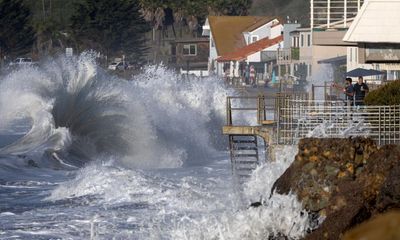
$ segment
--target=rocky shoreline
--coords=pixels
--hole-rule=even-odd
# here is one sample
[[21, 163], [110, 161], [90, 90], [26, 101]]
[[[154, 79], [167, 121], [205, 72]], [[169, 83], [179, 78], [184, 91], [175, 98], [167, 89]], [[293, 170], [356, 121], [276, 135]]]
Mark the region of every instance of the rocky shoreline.
[[352, 139], [329, 139], [307, 138], [300, 141], [298, 146], [299, 150], [293, 163], [275, 183], [272, 191], [282, 194], [292, 192], [296, 194], [306, 210], [313, 216], [318, 227], [306, 235], [304, 239], [341, 239], [345, 232], [366, 221], [390, 210], [400, 208], [400, 146], [394, 145], [377, 146], [374, 141], [368, 138], [357, 137]]

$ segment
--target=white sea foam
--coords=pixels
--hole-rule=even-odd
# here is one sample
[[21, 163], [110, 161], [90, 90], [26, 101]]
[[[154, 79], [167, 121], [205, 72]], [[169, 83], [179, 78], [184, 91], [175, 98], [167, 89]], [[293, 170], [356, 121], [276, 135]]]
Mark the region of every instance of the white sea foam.
[[96, 65], [93, 56], [87, 52], [74, 59], [59, 58], [51, 61], [40, 68], [24, 68], [11, 73], [2, 80], [0, 86], [0, 128], [9, 131], [21, 119], [25, 119], [29, 129], [23, 137], [0, 149], [0, 154], [29, 155], [57, 152], [61, 159], [66, 158], [70, 165], [82, 165], [89, 160], [104, 156], [114, 157], [126, 166], [141, 168], [155, 168], [179, 167], [185, 164], [198, 164], [199, 159], [204, 160], [215, 150], [214, 146], [222, 142], [217, 126], [223, 122], [225, 99], [227, 92], [221, 80], [214, 78], [184, 80], [179, 76], [162, 66], [147, 66], [142, 73], [128, 81], [109, 76]]
[[[284, 148], [277, 156], [277, 161], [266, 164], [257, 169], [244, 189], [244, 203], [233, 187], [227, 153], [216, 152], [218, 145], [226, 148], [226, 139], [221, 137], [220, 131], [225, 115], [225, 98], [228, 93], [220, 79], [212, 78], [185, 80], [161, 66], [146, 66], [143, 73], [127, 81], [111, 77], [96, 66], [90, 54], [84, 54], [76, 59], [56, 59], [40, 68], [25, 68], [9, 74], [0, 84], [0, 120], [1, 128], [9, 129], [19, 124], [22, 118], [29, 125], [24, 136], [0, 150], [3, 157], [1, 161], [17, 161], [23, 166], [25, 159], [7, 155], [42, 153], [50, 157], [55, 152], [59, 162], [65, 165], [83, 165], [80, 170], [68, 172], [47, 170], [25, 167], [24, 171], [36, 174], [35, 182], [52, 182], [47, 185], [17, 189], [11, 197], [18, 199], [17, 205], [9, 199], [9, 207], [15, 215], [0, 217], [0, 224], [10, 231], [5, 236], [48, 238], [103, 239], [261, 239], [280, 232], [296, 240], [304, 234], [308, 216], [301, 213], [301, 205], [293, 195], [285, 196], [274, 194], [269, 198], [272, 184], [293, 160], [295, 149]], [[264, 205], [258, 208], [248, 208], [250, 201], [256, 201], [263, 197]], [[2, 172], [17, 171], [4, 163], [0, 168]], [[1, 188], [9, 198], [10, 188]], [[243, 116], [243, 122], [250, 122], [249, 116]], [[22, 181], [22, 186], [29, 186], [28, 181]], [[12, 102], [12, 95], [21, 97]], [[12, 208], [21, 205], [24, 211]]]

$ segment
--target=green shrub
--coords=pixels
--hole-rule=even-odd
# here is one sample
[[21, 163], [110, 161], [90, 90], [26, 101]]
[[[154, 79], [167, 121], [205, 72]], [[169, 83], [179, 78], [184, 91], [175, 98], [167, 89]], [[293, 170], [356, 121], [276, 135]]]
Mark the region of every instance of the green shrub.
[[366, 97], [365, 98], [365, 104], [368, 105], [399, 105], [400, 103], [400, 80], [396, 80], [380, 87], [379, 88], [368, 93]]

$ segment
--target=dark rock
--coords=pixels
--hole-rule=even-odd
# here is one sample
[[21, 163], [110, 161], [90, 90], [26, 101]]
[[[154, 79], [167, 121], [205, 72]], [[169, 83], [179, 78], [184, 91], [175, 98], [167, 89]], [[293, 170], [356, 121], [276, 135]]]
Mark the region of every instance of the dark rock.
[[400, 146], [390, 145], [384, 146], [379, 149], [371, 139], [362, 138], [346, 139], [316, 139], [311, 138], [301, 140], [299, 144], [299, 151], [293, 163], [274, 184], [273, 191], [283, 194], [294, 192], [302, 202], [304, 209], [325, 219], [323, 223], [314, 231], [307, 235], [305, 239], [339, 239], [346, 230], [378, 214], [393, 208], [400, 208]]

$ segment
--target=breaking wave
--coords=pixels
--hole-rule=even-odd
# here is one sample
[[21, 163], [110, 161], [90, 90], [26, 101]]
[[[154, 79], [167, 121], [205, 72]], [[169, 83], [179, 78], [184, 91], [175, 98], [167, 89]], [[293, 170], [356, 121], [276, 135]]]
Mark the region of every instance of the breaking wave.
[[197, 164], [200, 159], [204, 159], [215, 150], [215, 142], [222, 146], [219, 130], [222, 123], [224, 111], [223, 107], [227, 91], [217, 78], [184, 79], [162, 66], [147, 66], [141, 74], [134, 76], [128, 81], [112, 76], [96, 65], [94, 56], [90, 53], [85, 53], [73, 59], [62, 57], [50, 60], [38, 67], [31, 67], [15, 70], [0, 80], [0, 135], [3, 139], [0, 143], [0, 156], [17, 155], [33, 159], [42, 165], [57, 162], [58, 165], [73, 166], [81, 166], [92, 160], [112, 158], [129, 167], [146, 168], [157, 168], [177, 167], [187, 164]]

